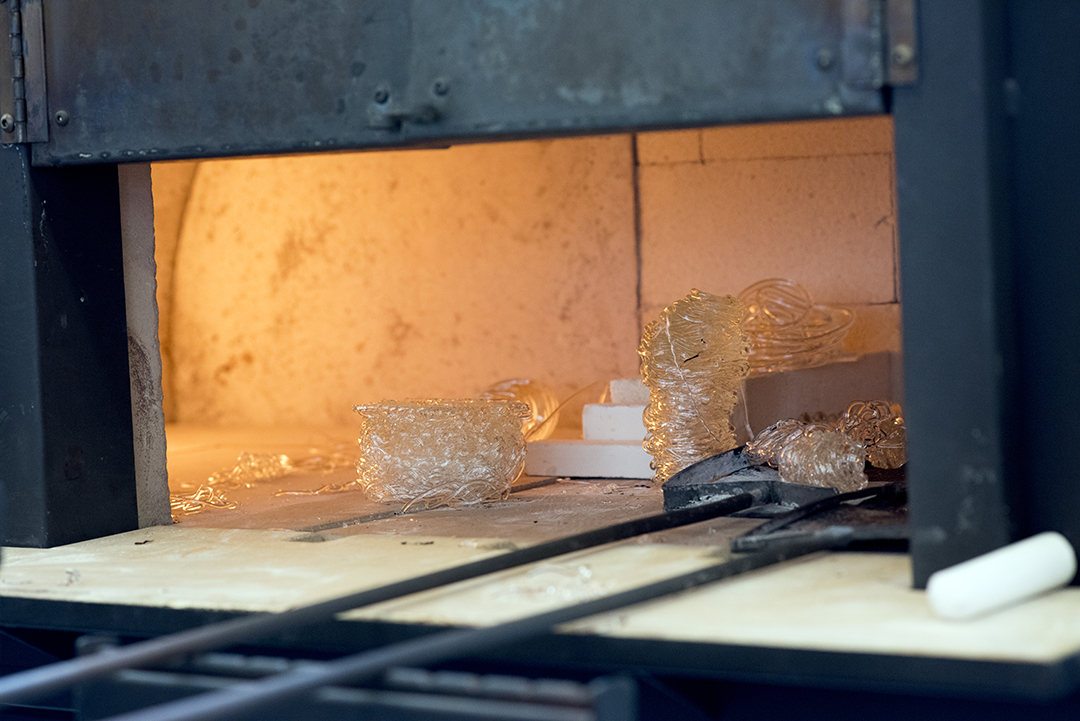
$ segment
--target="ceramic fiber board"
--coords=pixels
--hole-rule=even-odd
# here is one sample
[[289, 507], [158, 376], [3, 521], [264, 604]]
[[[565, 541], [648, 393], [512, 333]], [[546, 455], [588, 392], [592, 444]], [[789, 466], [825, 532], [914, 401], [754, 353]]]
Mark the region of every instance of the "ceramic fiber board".
[[583, 409], [583, 436], [585, 440], [601, 440], [632, 441], [640, 444], [644, 440], [646, 433], [643, 420], [645, 405], [591, 404], [586, 404]]
[[640, 441], [551, 440], [528, 443], [525, 465], [526, 475], [595, 478], [622, 478], [645, 479], [652, 478], [653, 473], [650, 468], [651, 456], [644, 451]]

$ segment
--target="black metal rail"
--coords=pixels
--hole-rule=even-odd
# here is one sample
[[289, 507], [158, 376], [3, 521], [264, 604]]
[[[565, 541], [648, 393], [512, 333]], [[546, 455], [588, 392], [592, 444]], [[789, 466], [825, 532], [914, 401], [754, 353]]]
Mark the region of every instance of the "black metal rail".
[[238, 683], [224, 690], [203, 694], [113, 717], [110, 721], [207, 721], [252, 713], [328, 685], [366, 681], [391, 667], [428, 665], [455, 658], [460, 658], [541, 635], [561, 624], [655, 599], [831, 547], [832, 538], [812, 538], [801, 544], [791, 544], [722, 562], [697, 571], [582, 603], [486, 628], [446, 631], [326, 662], [316, 667], [308, 667], [270, 676], [254, 682]]
[[666, 530], [734, 513], [758, 502], [752, 494], [741, 494], [718, 502], [678, 511], [653, 515], [566, 537], [322, 602], [275, 614], [254, 614], [124, 646], [106, 649], [98, 653], [41, 667], [0, 678], [0, 704], [22, 701], [77, 683], [100, 677], [121, 669], [147, 665], [180, 654], [200, 652], [249, 641], [328, 619], [339, 613], [526, 564], [640, 535]]

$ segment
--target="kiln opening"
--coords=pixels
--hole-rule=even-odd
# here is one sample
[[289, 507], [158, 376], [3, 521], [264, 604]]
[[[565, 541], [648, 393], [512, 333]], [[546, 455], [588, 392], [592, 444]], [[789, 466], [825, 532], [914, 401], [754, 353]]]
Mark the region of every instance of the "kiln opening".
[[[357, 421], [352, 406], [386, 399], [469, 397], [505, 378], [538, 379], [566, 401], [554, 435], [556, 439], [582, 438], [582, 406], [601, 400], [609, 381], [637, 377], [641, 328], [692, 288], [733, 295], [764, 278], [790, 278], [805, 287], [816, 303], [849, 310], [855, 318], [834, 364], [751, 379], [733, 423], [742, 439], [779, 418], [841, 412], [853, 399], [902, 402], [902, 371], [892, 123], [889, 116], [459, 146], [441, 149], [156, 164], [152, 167], [165, 406], [172, 493], [190, 495], [215, 474], [223, 487], [241, 453], [326, 461], [328, 473], [251, 468], [271, 478], [230, 488], [226, 502], [237, 507], [178, 513], [179, 524], [256, 528], [320, 528], [338, 524], [336, 532], [449, 532], [451, 535], [497, 535], [501, 527], [535, 536], [598, 524], [597, 505], [614, 517], [626, 516], [658, 504], [649, 471], [626, 471], [627, 460], [610, 457], [611, 472], [586, 471], [605, 480], [575, 480], [557, 486], [568, 497], [544, 514], [515, 493], [512, 517], [478, 524], [469, 513], [438, 511], [423, 518], [385, 518], [391, 509], [348, 487]], [[555, 489], [535, 489], [533, 495], [551, 504]], [[578, 515], [582, 494], [596, 495]], [[473, 510], [486, 520], [498, 509]]]

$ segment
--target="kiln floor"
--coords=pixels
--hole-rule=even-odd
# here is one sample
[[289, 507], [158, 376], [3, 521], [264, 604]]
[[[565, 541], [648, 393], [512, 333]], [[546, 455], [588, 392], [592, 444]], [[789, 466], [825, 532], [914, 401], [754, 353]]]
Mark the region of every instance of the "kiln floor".
[[[660, 510], [660, 490], [636, 482], [564, 482], [514, 495], [510, 501], [470, 510], [432, 511], [353, 524], [350, 520], [378, 510], [357, 494], [278, 499], [256, 487], [236, 511], [212, 511], [185, 517], [172, 526], [151, 528], [52, 549], [5, 549], [0, 574], [0, 606], [47, 623], [50, 610], [84, 604], [130, 608], [274, 611], [350, 593], [560, 535]], [[933, 617], [923, 593], [912, 589], [909, 558], [903, 554], [831, 553], [806, 557], [653, 602], [573, 623], [559, 629], [565, 634], [649, 644], [649, 653], [670, 651], [673, 668], [697, 653], [702, 673], [726, 663], [732, 673], [745, 674], [771, 651], [800, 654], [799, 673], [824, 668], [820, 651], [861, 660], [832, 662], [849, 681], [875, 674], [879, 683], [935, 684], [943, 677], [939, 659], [960, 663], [981, 694], [987, 685], [1014, 684], [1016, 693], [1030, 693], [1031, 677], [1052, 690], [1077, 682], [1073, 661], [1080, 655], [1080, 588], [1070, 588], [968, 623], [947, 622]], [[600, 547], [351, 612], [342, 621], [479, 626], [497, 623], [704, 567], [725, 557], [728, 538], [755, 522], [744, 518], [722, 520]], [[289, 434], [249, 431], [201, 433], [176, 428], [170, 437], [173, 481], [226, 468], [240, 450], [290, 452]], [[298, 446], [334, 439], [323, 432], [306, 431]], [[1006, 670], [987, 677], [985, 662]], [[321, 524], [333, 526], [317, 533], [301, 530]], [[776, 670], [794, 661], [781, 655]], [[313, 481], [292, 476], [290, 484]]]
[[[351, 481], [356, 473], [346, 469], [326, 474], [298, 473], [256, 483], [253, 487], [227, 491], [230, 499], [238, 503], [237, 509], [210, 508], [197, 513], [179, 516], [176, 525], [185, 528], [238, 528], [318, 532], [325, 537], [360, 534], [389, 534], [461, 537], [485, 536], [502, 538], [515, 543], [535, 543], [662, 511], [662, 490], [647, 480], [559, 479], [548, 485], [513, 493], [506, 501], [465, 508], [428, 510], [416, 509], [400, 515], [401, 505], [380, 503], [367, 498], [359, 490], [323, 495], [274, 495], [281, 491], [302, 492]], [[230, 469], [241, 452], [285, 454], [296, 457], [310, 455], [316, 449], [354, 441], [349, 429], [270, 429], [170, 426], [168, 430], [170, 487], [175, 492], [197, 486], [215, 472]], [[692, 545], [716, 545], [760, 522], [746, 519], [721, 519], [656, 535], [651, 542], [675, 542]], [[526, 476], [518, 480], [518, 486], [537, 480]]]

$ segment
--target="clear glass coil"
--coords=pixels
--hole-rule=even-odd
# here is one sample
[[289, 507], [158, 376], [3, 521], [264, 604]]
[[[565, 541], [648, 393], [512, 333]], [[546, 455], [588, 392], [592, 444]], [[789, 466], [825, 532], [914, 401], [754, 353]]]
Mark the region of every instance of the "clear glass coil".
[[695, 289], [689, 295], [666, 308], [657, 320], [645, 327], [639, 347], [641, 376], [650, 391], [650, 400], [644, 415], [646, 429], [645, 450], [652, 455], [656, 481], [662, 483], [679, 471], [695, 462], [735, 447], [735, 435], [730, 420], [736, 402], [739, 383], [748, 373], [748, 341], [742, 330], [743, 306], [734, 296], [716, 296]]
[[854, 320], [854, 315], [850, 310], [815, 305], [808, 291], [802, 286], [788, 279], [773, 278], [756, 282], [738, 294], [745, 306], [744, 328], [750, 341], [750, 375], [755, 376], [818, 366], [831, 362], [840, 354], [843, 341]]
[[780, 452], [778, 468], [781, 480], [802, 485], [836, 488], [840, 492], [856, 491], [866, 487], [869, 483], [865, 471], [865, 452], [862, 446], [845, 434], [820, 425], [812, 425], [803, 429], [802, 433], [790, 439]]
[[508, 400], [519, 401], [527, 404], [530, 410], [530, 417], [525, 420], [523, 431], [527, 441], [538, 441], [550, 437], [558, 424], [558, 420], [560, 403], [555, 393], [547, 384], [538, 380], [518, 378], [501, 381], [485, 389], [478, 394], [478, 398], [490, 400]]
[[427, 508], [474, 504], [507, 498], [511, 484], [522, 471], [525, 454], [523, 423], [533, 415], [528, 405], [517, 401], [472, 399], [390, 401], [353, 407], [362, 419], [359, 437], [361, 460], [357, 463], [358, 481], [367, 495], [378, 500], [405, 503], [405, 509], [419, 503]]

